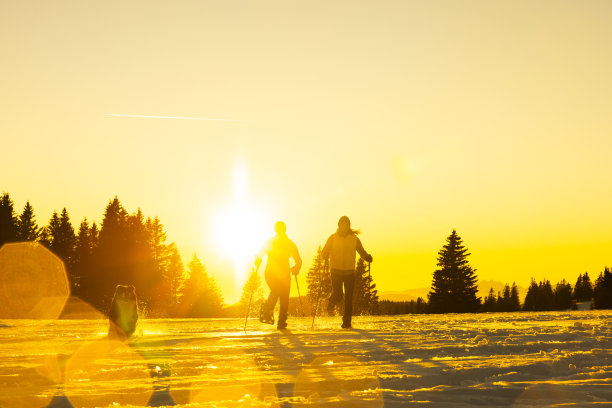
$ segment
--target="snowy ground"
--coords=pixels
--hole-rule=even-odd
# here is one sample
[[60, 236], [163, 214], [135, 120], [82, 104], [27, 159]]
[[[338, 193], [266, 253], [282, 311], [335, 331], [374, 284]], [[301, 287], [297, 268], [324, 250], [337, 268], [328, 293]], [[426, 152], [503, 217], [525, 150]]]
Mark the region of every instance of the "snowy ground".
[[107, 328], [105, 321], [0, 321], [0, 407], [160, 406], [165, 405], [235, 407], [251, 406], [368, 407], [428, 406], [435, 407], [500, 406], [598, 406], [612, 403], [612, 312], [579, 312], [380, 317], [355, 317], [353, 330], [339, 330], [339, 318], [318, 318], [314, 331], [310, 327], [311, 318], [289, 319], [290, 331], [280, 332], [251, 319], [246, 335], [239, 320], [141, 320], [135, 339], [128, 344], [110, 342], [104, 339]]

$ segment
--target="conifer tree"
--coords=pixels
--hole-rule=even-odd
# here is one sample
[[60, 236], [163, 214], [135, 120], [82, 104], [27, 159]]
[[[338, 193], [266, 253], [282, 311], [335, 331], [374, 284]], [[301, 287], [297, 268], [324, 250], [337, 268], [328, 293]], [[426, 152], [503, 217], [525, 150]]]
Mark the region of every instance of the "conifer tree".
[[223, 313], [223, 297], [215, 279], [207, 270], [195, 252], [192, 259], [187, 266], [189, 271], [188, 276], [180, 286], [180, 297], [178, 303], [179, 305], [177, 315], [181, 317], [221, 317]]
[[17, 220], [17, 240], [22, 241], [35, 241], [38, 239], [40, 232], [39, 228], [36, 222], [33, 208], [28, 201], [27, 201], [22, 212]]
[[163, 272], [163, 280], [166, 284], [168, 289], [168, 301], [166, 306], [166, 310], [174, 310], [179, 301], [179, 291], [185, 280], [185, 274], [184, 265], [175, 243], [169, 244], [168, 251], [169, 254], [166, 268], [160, 268]]
[[206, 299], [208, 308], [210, 311], [210, 317], [221, 317], [223, 313], [224, 299], [220, 288], [215, 279], [214, 275], [208, 273], [208, 283], [207, 285], [209, 289], [208, 294]]
[[[149, 270], [153, 279], [161, 280], [167, 283], [159, 283], [162, 285], [170, 286], [178, 290], [176, 279], [183, 279], [182, 274], [184, 270], [182, 262], [174, 264], [181, 266], [173, 268], [176, 271], [181, 270], [180, 272], [174, 273], [169, 273], [171, 257], [176, 256], [174, 252], [177, 252], [176, 247], [172, 248], [174, 244], [166, 245], [165, 242], [167, 238], [164, 228], [157, 216], [152, 220], [149, 216], [145, 222], [143, 232], [146, 237], [148, 251], [147, 251], [151, 264]], [[175, 298], [171, 303], [176, 306]], [[176, 290], [173, 296], [178, 296]], [[175, 289], [168, 289], [172, 291]]]
[[503, 294], [498, 295], [497, 306], [497, 310], [501, 312], [507, 312], [511, 311], [510, 308], [510, 301], [511, 293], [510, 286], [506, 283], [503, 290]]
[[593, 297], [593, 287], [589, 276], [587, 272], [583, 274], [579, 274], [579, 275], [574, 288], [573, 295], [574, 300], [578, 302], [590, 301]]
[[95, 221], [90, 227], [86, 217], [80, 224], [76, 240], [75, 252], [74, 269], [75, 274], [78, 278], [80, 284], [73, 294], [88, 300], [91, 296], [91, 292], [97, 289], [92, 285], [93, 259], [93, 255], [97, 245], [98, 233]]
[[496, 312], [497, 310], [497, 300], [495, 292], [493, 288], [491, 287], [489, 292], [487, 296], [485, 298], [483, 305], [483, 311], [486, 312]]
[[518, 288], [515, 282], [513, 282], [510, 295], [509, 307], [509, 311], [511, 312], [515, 312], [521, 310], [521, 306], [519, 297]]
[[612, 309], [612, 273], [608, 267], [605, 267], [596, 280], [594, 290], [593, 304], [594, 308], [599, 309]]
[[540, 302], [538, 310], [547, 311], [554, 310], [555, 306], [554, 293], [552, 286], [549, 280], [545, 280], [538, 285], [540, 292]]
[[327, 264], [321, 256], [322, 247], [319, 246], [311, 267], [307, 273], [307, 297], [317, 312], [324, 309], [323, 303], [327, 301], [331, 293], [331, 277], [327, 267]]
[[259, 315], [259, 310], [264, 299], [264, 295], [261, 278], [259, 276], [257, 269], [253, 267], [245, 284], [243, 287], [241, 298], [239, 302], [242, 314], [246, 314], [250, 303], [250, 311], [249, 316]]
[[572, 305], [572, 288], [570, 284], [564, 279], [556, 285], [554, 291], [554, 310], [567, 310], [571, 309]]
[[39, 237], [39, 242], [47, 247], [63, 261], [68, 278], [70, 282], [71, 291], [74, 293], [79, 292], [79, 275], [75, 273], [75, 253], [77, 238], [72, 225], [66, 208], [63, 208], [61, 215], [54, 211], [48, 225], [43, 228]]
[[523, 308], [524, 311], [535, 311], [537, 306], [538, 291], [538, 285], [533, 277], [532, 278], [524, 301]]
[[14, 209], [14, 204], [8, 193], [4, 193], [0, 198], [0, 248], [5, 243], [17, 241], [17, 227], [18, 221]]
[[56, 249], [56, 245], [59, 246], [59, 241], [57, 245], [54, 242], [56, 237], [60, 235], [60, 219], [57, 211], [54, 211], [47, 225], [42, 229], [39, 240], [40, 240], [40, 243], [44, 245], [55, 253], [57, 254]]
[[[117, 284], [133, 284], [129, 271], [129, 237], [127, 231], [127, 222], [128, 214], [115, 195], [106, 207], [99, 233], [98, 244], [93, 256], [92, 287], [96, 289], [90, 293], [90, 302], [101, 311], [108, 312], [114, 291]], [[141, 298], [137, 287], [137, 297]]]
[[359, 258], [357, 262], [355, 276], [355, 289], [353, 299], [353, 313], [357, 315], [372, 314], [376, 314], [378, 305], [378, 297], [376, 287], [370, 274], [366, 266], [366, 261], [361, 258]]
[[474, 269], [469, 265], [467, 258], [470, 254], [455, 230], [447, 238], [447, 242], [439, 252], [437, 265], [439, 268], [434, 273], [428, 304], [430, 313], [465, 312], [478, 312], [481, 307], [481, 298], [477, 297], [477, 279]]
[[[58, 235], [53, 237], [53, 242], [52, 246], [54, 251], [63, 259], [66, 264], [66, 267], [70, 277], [74, 278], [74, 274], [70, 275], [73, 269], [74, 263], [74, 254], [76, 243], [76, 237], [74, 229], [72, 225], [66, 208], [63, 208], [60, 219]], [[78, 285], [78, 281], [73, 283]]]
[[553, 290], [549, 280], [544, 280], [538, 283], [532, 278], [531, 284], [528, 290], [524, 303], [523, 310], [528, 311], [549, 311], [555, 309], [555, 298]]

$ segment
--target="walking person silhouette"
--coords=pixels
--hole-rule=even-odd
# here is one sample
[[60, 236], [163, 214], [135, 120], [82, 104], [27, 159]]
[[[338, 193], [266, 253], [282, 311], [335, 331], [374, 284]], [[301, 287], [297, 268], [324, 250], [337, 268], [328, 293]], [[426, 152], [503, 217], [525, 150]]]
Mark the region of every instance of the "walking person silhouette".
[[[302, 263], [297, 247], [288, 237], [286, 233], [286, 226], [284, 222], [279, 221], [275, 223], [274, 228], [276, 235], [267, 241], [260, 253], [256, 257], [255, 264], [258, 268], [261, 263], [263, 256], [267, 254], [268, 258], [264, 275], [270, 290], [269, 296], [262, 306], [260, 314], [260, 321], [264, 323], [274, 324], [273, 312], [277, 302], [280, 301], [280, 308], [277, 325], [278, 330], [284, 330], [287, 326], [287, 317], [291, 280], [291, 274], [297, 276], [300, 270]], [[291, 268], [289, 258], [293, 258], [295, 264]]]
[[342, 328], [351, 328], [352, 312], [352, 302], [355, 283], [355, 272], [356, 252], [358, 252], [362, 258], [368, 262], [373, 262], [372, 256], [365, 251], [361, 242], [357, 236], [360, 231], [351, 229], [350, 219], [346, 216], [342, 216], [338, 222], [338, 228], [336, 232], [329, 237], [321, 253], [323, 259], [330, 259], [332, 289], [332, 293], [328, 302], [328, 312], [332, 313], [337, 303], [341, 301], [343, 296], [343, 285], [344, 287], [344, 297], [345, 301]]

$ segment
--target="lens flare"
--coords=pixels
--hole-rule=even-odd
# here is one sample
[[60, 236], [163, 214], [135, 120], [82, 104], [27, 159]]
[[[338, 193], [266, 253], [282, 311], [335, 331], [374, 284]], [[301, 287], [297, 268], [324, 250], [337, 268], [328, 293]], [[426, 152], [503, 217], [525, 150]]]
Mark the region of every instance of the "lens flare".
[[18, 319], [55, 319], [59, 317], [70, 294], [70, 288], [63, 262], [49, 250], [40, 244], [34, 242], [6, 243], [0, 250], [0, 313], [0, 317]]
[[57, 391], [57, 384], [61, 382], [61, 372], [58, 361], [56, 356], [50, 355], [37, 356], [27, 361], [21, 361], [12, 367], [5, 367], [9, 370], [0, 369], [0, 406], [3, 408], [34, 408], [45, 407], [50, 403]]
[[64, 385], [65, 393], [74, 408], [116, 405], [126, 405], [145, 406], [153, 393], [153, 385], [147, 361], [127, 344], [117, 341], [102, 338], [85, 344], [73, 355], [66, 365]]

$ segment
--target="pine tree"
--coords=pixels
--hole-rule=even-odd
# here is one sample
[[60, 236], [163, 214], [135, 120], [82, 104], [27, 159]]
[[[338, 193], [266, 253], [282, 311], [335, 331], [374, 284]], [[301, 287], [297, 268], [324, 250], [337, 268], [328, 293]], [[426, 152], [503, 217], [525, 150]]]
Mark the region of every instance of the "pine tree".
[[18, 240], [17, 233], [18, 233], [17, 229], [18, 221], [14, 209], [14, 204], [8, 193], [4, 193], [0, 198], [0, 248], [5, 243], [17, 241]]
[[222, 317], [224, 301], [220, 290], [213, 276], [209, 274], [205, 267], [195, 253], [188, 265], [189, 275], [182, 285], [180, 290], [181, 296], [179, 302], [179, 315], [182, 317], [196, 317], [200, 318], [217, 317]]
[[[98, 244], [94, 252], [93, 259], [94, 270], [91, 275], [92, 279], [91, 283], [94, 290], [88, 294], [92, 297], [88, 300], [101, 311], [108, 312], [114, 291], [117, 284], [133, 284], [129, 272], [129, 252], [127, 228], [127, 221], [128, 215], [116, 196], [106, 207], [99, 233]], [[141, 296], [137, 287], [137, 296]]]
[[261, 278], [259, 277], [257, 269], [253, 268], [243, 288], [242, 295], [239, 304], [243, 315], [247, 313], [250, 304], [250, 311], [249, 316], [258, 315], [260, 306], [263, 302], [263, 291]]
[[222, 317], [223, 312], [224, 302], [223, 296], [220, 288], [216, 281], [214, 275], [208, 273], [208, 283], [207, 285], [209, 289], [208, 293], [207, 300], [208, 307], [210, 311], [210, 317]]
[[71, 282], [71, 287], [74, 289], [78, 284], [77, 278], [74, 273], [74, 253], [76, 245], [76, 237], [74, 229], [72, 225], [66, 208], [64, 207], [60, 216], [59, 235], [53, 238], [53, 243], [54, 251], [64, 260], [69, 278]]
[[515, 312], [521, 310], [521, 306], [519, 297], [518, 288], [515, 282], [513, 282], [511, 290], [509, 306], [509, 311], [511, 312]]
[[75, 271], [75, 254], [77, 239], [66, 208], [63, 208], [61, 215], [54, 211], [48, 225], [42, 229], [39, 238], [39, 242], [47, 247], [63, 261], [68, 278], [70, 283], [71, 291], [75, 293], [79, 292], [80, 280], [79, 276]]
[[327, 301], [331, 293], [331, 277], [327, 267], [327, 264], [321, 256], [322, 247], [319, 246], [312, 265], [307, 274], [307, 296], [310, 302], [315, 308], [315, 313], [319, 313], [324, 307], [323, 302]]
[[608, 267], [605, 267], [596, 280], [594, 290], [593, 304], [594, 308], [599, 309], [612, 309], [612, 273]]
[[531, 284], [528, 290], [524, 303], [523, 310], [528, 311], [549, 311], [555, 309], [555, 298], [553, 290], [549, 280], [543, 280], [538, 283], [532, 278]]
[[538, 285], [533, 277], [532, 279], [524, 301], [523, 310], [526, 311], [536, 311], [539, 293]]
[[586, 271], [583, 276], [582, 274], [579, 275], [574, 288], [573, 295], [574, 300], [578, 302], [583, 302], [592, 300], [593, 296], [593, 287], [589, 276]]
[[[151, 296], [153, 301], [160, 305], [161, 299], [166, 299], [171, 296], [167, 310], [172, 310], [176, 307], [178, 299], [178, 289], [183, 279], [184, 267], [182, 261], [178, 262], [176, 258], [178, 251], [175, 244], [166, 245], [167, 236], [163, 226], [157, 216], [152, 220], [149, 216], [144, 224], [144, 229], [143, 233], [146, 237], [147, 243], [147, 254], [150, 259], [150, 265], [148, 269], [151, 279], [157, 283], [162, 289], [153, 289]], [[170, 291], [165, 296], [160, 293], [164, 290]], [[174, 262], [173, 266], [170, 265]]]
[[178, 304], [179, 300], [179, 291], [185, 280], [185, 272], [183, 263], [175, 243], [172, 243], [168, 248], [169, 253], [167, 267], [162, 269], [163, 271], [163, 281], [167, 284], [168, 290], [168, 300], [166, 310], [174, 310]]
[[361, 258], [359, 258], [356, 265], [355, 282], [355, 289], [353, 299], [353, 313], [357, 315], [374, 314], [377, 312], [378, 298], [376, 287], [366, 265], [366, 261]]
[[151, 309], [157, 297], [156, 293], [158, 289], [163, 283], [164, 278], [162, 269], [156, 266], [152, 251], [150, 239], [145, 223], [144, 216], [141, 209], [139, 207], [136, 212], [127, 216], [125, 227], [126, 246], [122, 255], [125, 257], [126, 265], [125, 275], [121, 277], [124, 282], [133, 284], [136, 288], [139, 300], [145, 308]]
[[94, 221], [90, 227], [86, 217], [80, 224], [78, 233], [76, 239], [76, 243], [74, 257], [74, 272], [80, 284], [73, 294], [88, 300], [91, 296], [91, 292], [96, 288], [92, 285], [93, 259], [93, 255], [97, 245], [98, 235], [97, 227]]
[[478, 312], [481, 307], [481, 298], [477, 297], [477, 278], [474, 270], [468, 263], [467, 258], [470, 254], [455, 230], [447, 238], [447, 244], [439, 251], [437, 264], [439, 268], [434, 272], [431, 290], [429, 294], [429, 311], [433, 313], [462, 312]]
[[510, 310], [510, 299], [511, 295], [510, 290], [510, 286], [506, 283], [503, 290], [503, 296], [501, 293], [498, 297], [497, 306], [497, 310], [501, 312], [509, 312]]
[[483, 311], [486, 312], [496, 312], [497, 310], [497, 301], [495, 292], [493, 288], [491, 287], [489, 292], [487, 296], [485, 298], [483, 305]]
[[72, 225], [66, 208], [63, 208], [62, 212], [59, 218], [59, 224], [51, 229], [51, 250], [58, 255], [64, 262], [66, 270], [70, 283], [71, 289], [73, 292], [77, 291], [80, 284], [79, 278], [74, 272], [76, 237], [74, 229]]
[[543, 311], [547, 311], [554, 310], [555, 306], [554, 293], [551, 284], [549, 280], [543, 280], [538, 286], [540, 293], [540, 297], [537, 311], [538, 310]]
[[56, 250], [59, 246], [59, 242], [55, 245], [55, 237], [60, 236], [60, 219], [57, 211], [54, 211], [48, 223], [41, 231], [39, 242], [57, 254]]
[[35, 241], [38, 239], [40, 232], [39, 228], [36, 222], [33, 208], [28, 201], [25, 205], [23, 211], [17, 220], [17, 240], [22, 241]]
[[554, 310], [568, 310], [572, 308], [572, 288], [570, 284], [564, 279], [560, 282], [556, 284], [554, 291]]

